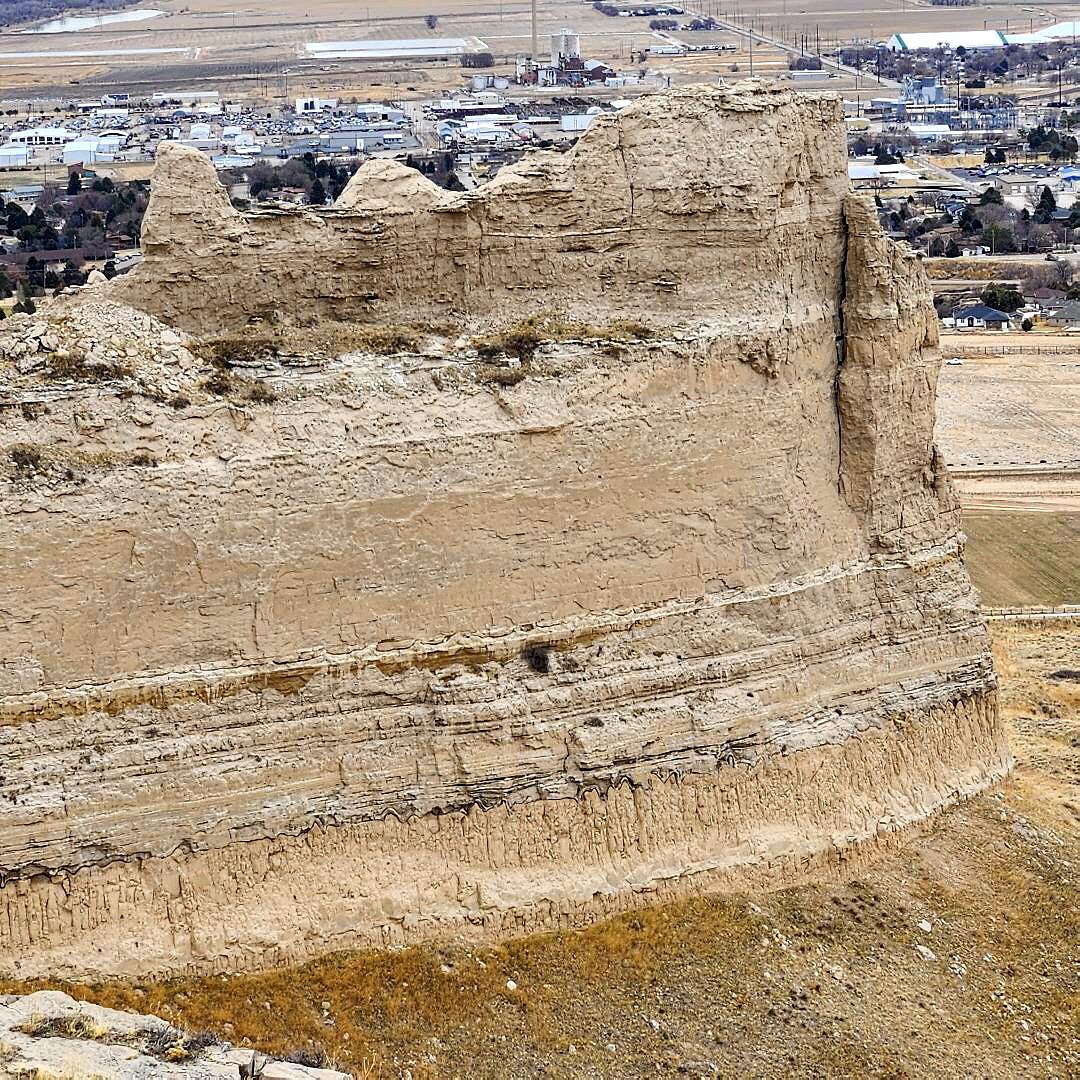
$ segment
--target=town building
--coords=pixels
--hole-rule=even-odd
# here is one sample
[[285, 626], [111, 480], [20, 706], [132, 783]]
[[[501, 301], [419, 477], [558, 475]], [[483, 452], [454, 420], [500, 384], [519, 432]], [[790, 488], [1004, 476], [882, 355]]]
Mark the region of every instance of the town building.
[[1046, 322], [1050, 325], [1063, 329], [1080, 329], [1080, 301], [1073, 300], [1065, 302], [1059, 306], [1046, 317]]
[[952, 314], [942, 319], [943, 325], [960, 330], [988, 330], [1003, 331], [1008, 330], [1012, 321], [1008, 314], [983, 304], [976, 304], [954, 310]]
[[1005, 34], [997, 30], [953, 31], [938, 31], [894, 34], [888, 39], [887, 48], [897, 53], [944, 48], [954, 52], [960, 48], [970, 51], [1004, 48], [1009, 42]]
[[9, 136], [9, 143], [29, 147], [41, 147], [60, 146], [77, 138], [76, 133], [62, 127], [36, 127], [12, 132]]

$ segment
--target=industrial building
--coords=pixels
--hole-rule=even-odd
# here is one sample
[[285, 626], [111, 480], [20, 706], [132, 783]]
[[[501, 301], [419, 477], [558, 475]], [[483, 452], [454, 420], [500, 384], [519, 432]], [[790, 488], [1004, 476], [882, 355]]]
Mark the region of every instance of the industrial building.
[[30, 152], [26, 146], [12, 145], [0, 146], [0, 168], [25, 167], [29, 162]]
[[887, 40], [887, 48], [896, 53], [935, 49], [942, 47], [954, 52], [960, 48], [970, 51], [1004, 48], [1011, 41], [1003, 32], [996, 30], [966, 31], [943, 31], [895, 34]]
[[[424, 39], [378, 39], [307, 43], [305, 47], [308, 53], [319, 59], [389, 60], [396, 59], [447, 59], [458, 58], [470, 47], [470, 43], [461, 38], [428, 38]], [[475, 38], [473, 48], [480, 49], [487, 47]]]
[[29, 147], [38, 147], [61, 146], [77, 138], [75, 133], [61, 127], [36, 127], [12, 132], [9, 136], [9, 143]]

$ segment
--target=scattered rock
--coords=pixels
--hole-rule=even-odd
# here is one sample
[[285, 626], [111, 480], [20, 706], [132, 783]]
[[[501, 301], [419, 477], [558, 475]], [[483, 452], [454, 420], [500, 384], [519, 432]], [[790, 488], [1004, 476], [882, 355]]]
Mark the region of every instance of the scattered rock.
[[920, 943], [915, 945], [914, 948], [923, 959], [929, 961], [937, 961], [937, 956], [930, 948]]
[[720, 1075], [720, 1068], [713, 1062], [705, 1060], [698, 1061], [688, 1061], [680, 1063], [678, 1067], [678, 1072], [699, 1077], [716, 1076]]
[[41, 991], [30, 995], [6, 997], [0, 1005], [0, 1077], [63, 1077], [67, 1080], [250, 1080], [350, 1080], [347, 1073], [272, 1060], [250, 1049], [235, 1048], [223, 1043], [202, 1048], [194, 1041], [179, 1061], [169, 1059], [175, 1047], [183, 1052], [189, 1036], [158, 1017], [112, 1010], [76, 1000], [57, 991]]
[[151, 393], [175, 393], [183, 384], [192, 382], [203, 366], [186, 345], [190, 340], [146, 313], [116, 302], [86, 299], [81, 296], [52, 305], [48, 310], [31, 316], [21, 312], [0, 323], [0, 377], [6, 361], [21, 376], [65, 382], [96, 382], [120, 380], [132, 382]]
[[348, 1074], [332, 1070], [284, 1062], [274, 1062], [264, 1067], [256, 1080], [350, 1080]]

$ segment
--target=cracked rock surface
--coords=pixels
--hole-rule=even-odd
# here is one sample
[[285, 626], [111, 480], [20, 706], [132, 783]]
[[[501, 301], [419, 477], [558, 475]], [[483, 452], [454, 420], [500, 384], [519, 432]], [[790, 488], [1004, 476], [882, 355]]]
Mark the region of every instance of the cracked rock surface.
[[[145, 313], [189, 355], [187, 334], [243, 330], [252, 319], [354, 319], [371, 325], [456, 319], [452, 340], [274, 370], [273, 400], [183, 399], [83, 383], [44, 395], [14, 380], [0, 402], [13, 465], [2, 485], [5, 561], [0, 579], [0, 904], [0, 964], [27, 974], [232, 970], [295, 960], [337, 948], [453, 934], [477, 939], [582, 922], [659, 896], [847, 874], [933, 812], [992, 783], [1009, 769], [987, 636], [965, 568], [958, 505], [932, 439], [939, 355], [927, 281], [848, 190], [839, 102], [745, 84], [656, 95], [596, 121], [570, 155], [532, 154], [474, 193], [453, 195], [386, 161], [364, 165], [334, 208], [239, 215], [202, 156], [175, 146], [162, 150], [144, 230], [145, 260], [131, 274], [64, 300], [65, 319], [100, 303]], [[627, 317], [647, 322], [649, 333], [616, 343], [598, 332], [538, 342], [512, 368], [479, 361], [470, 339], [546, 311], [600, 325]], [[170, 379], [195, 378], [180, 356], [162, 367]]]
[[274, 1060], [253, 1050], [237, 1048], [212, 1037], [193, 1040], [191, 1035], [172, 1027], [160, 1018], [110, 1009], [79, 1001], [57, 991], [41, 991], [24, 996], [8, 996], [0, 999], [0, 1080], [15, 1080], [31, 1076], [38, 1080], [253, 1080], [348, 1080], [349, 1073]]

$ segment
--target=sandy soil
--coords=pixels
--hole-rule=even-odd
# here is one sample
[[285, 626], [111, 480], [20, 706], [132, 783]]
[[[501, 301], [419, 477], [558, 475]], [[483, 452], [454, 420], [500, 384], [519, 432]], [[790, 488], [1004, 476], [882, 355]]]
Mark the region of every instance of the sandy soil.
[[950, 467], [1008, 467], [1049, 465], [1080, 470], [1080, 340], [1057, 335], [1040, 336], [1041, 347], [1076, 351], [1045, 354], [1015, 353], [978, 355], [976, 349], [1032, 349], [1039, 346], [1019, 339], [1028, 335], [975, 335], [942, 339], [942, 356], [964, 356], [963, 366], [943, 366], [939, 382], [937, 438]]
[[716, 897], [641, 911], [578, 933], [542, 936], [486, 950], [420, 948], [380, 954], [343, 954], [296, 970], [143, 984], [64, 988], [104, 1004], [153, 1012], [283, 1054], [300, 1049], [381, 1080], [513, 1080], [538, 1077], [617, 1080], [654, 1076], [927, 1078], [1065, 1078], [1078, 1070], [1075, 864], [1080, 851], [1080, 805], [1071, 783], [1080, 733], [1080, 683], [1074, 670], [1080, 650], [1080, 622], [1033, 625], [995, 623], [996, 657], [1018, 767], [1006, 785], [941, 816], [861, 877], [841, 884], [744, 897]]

